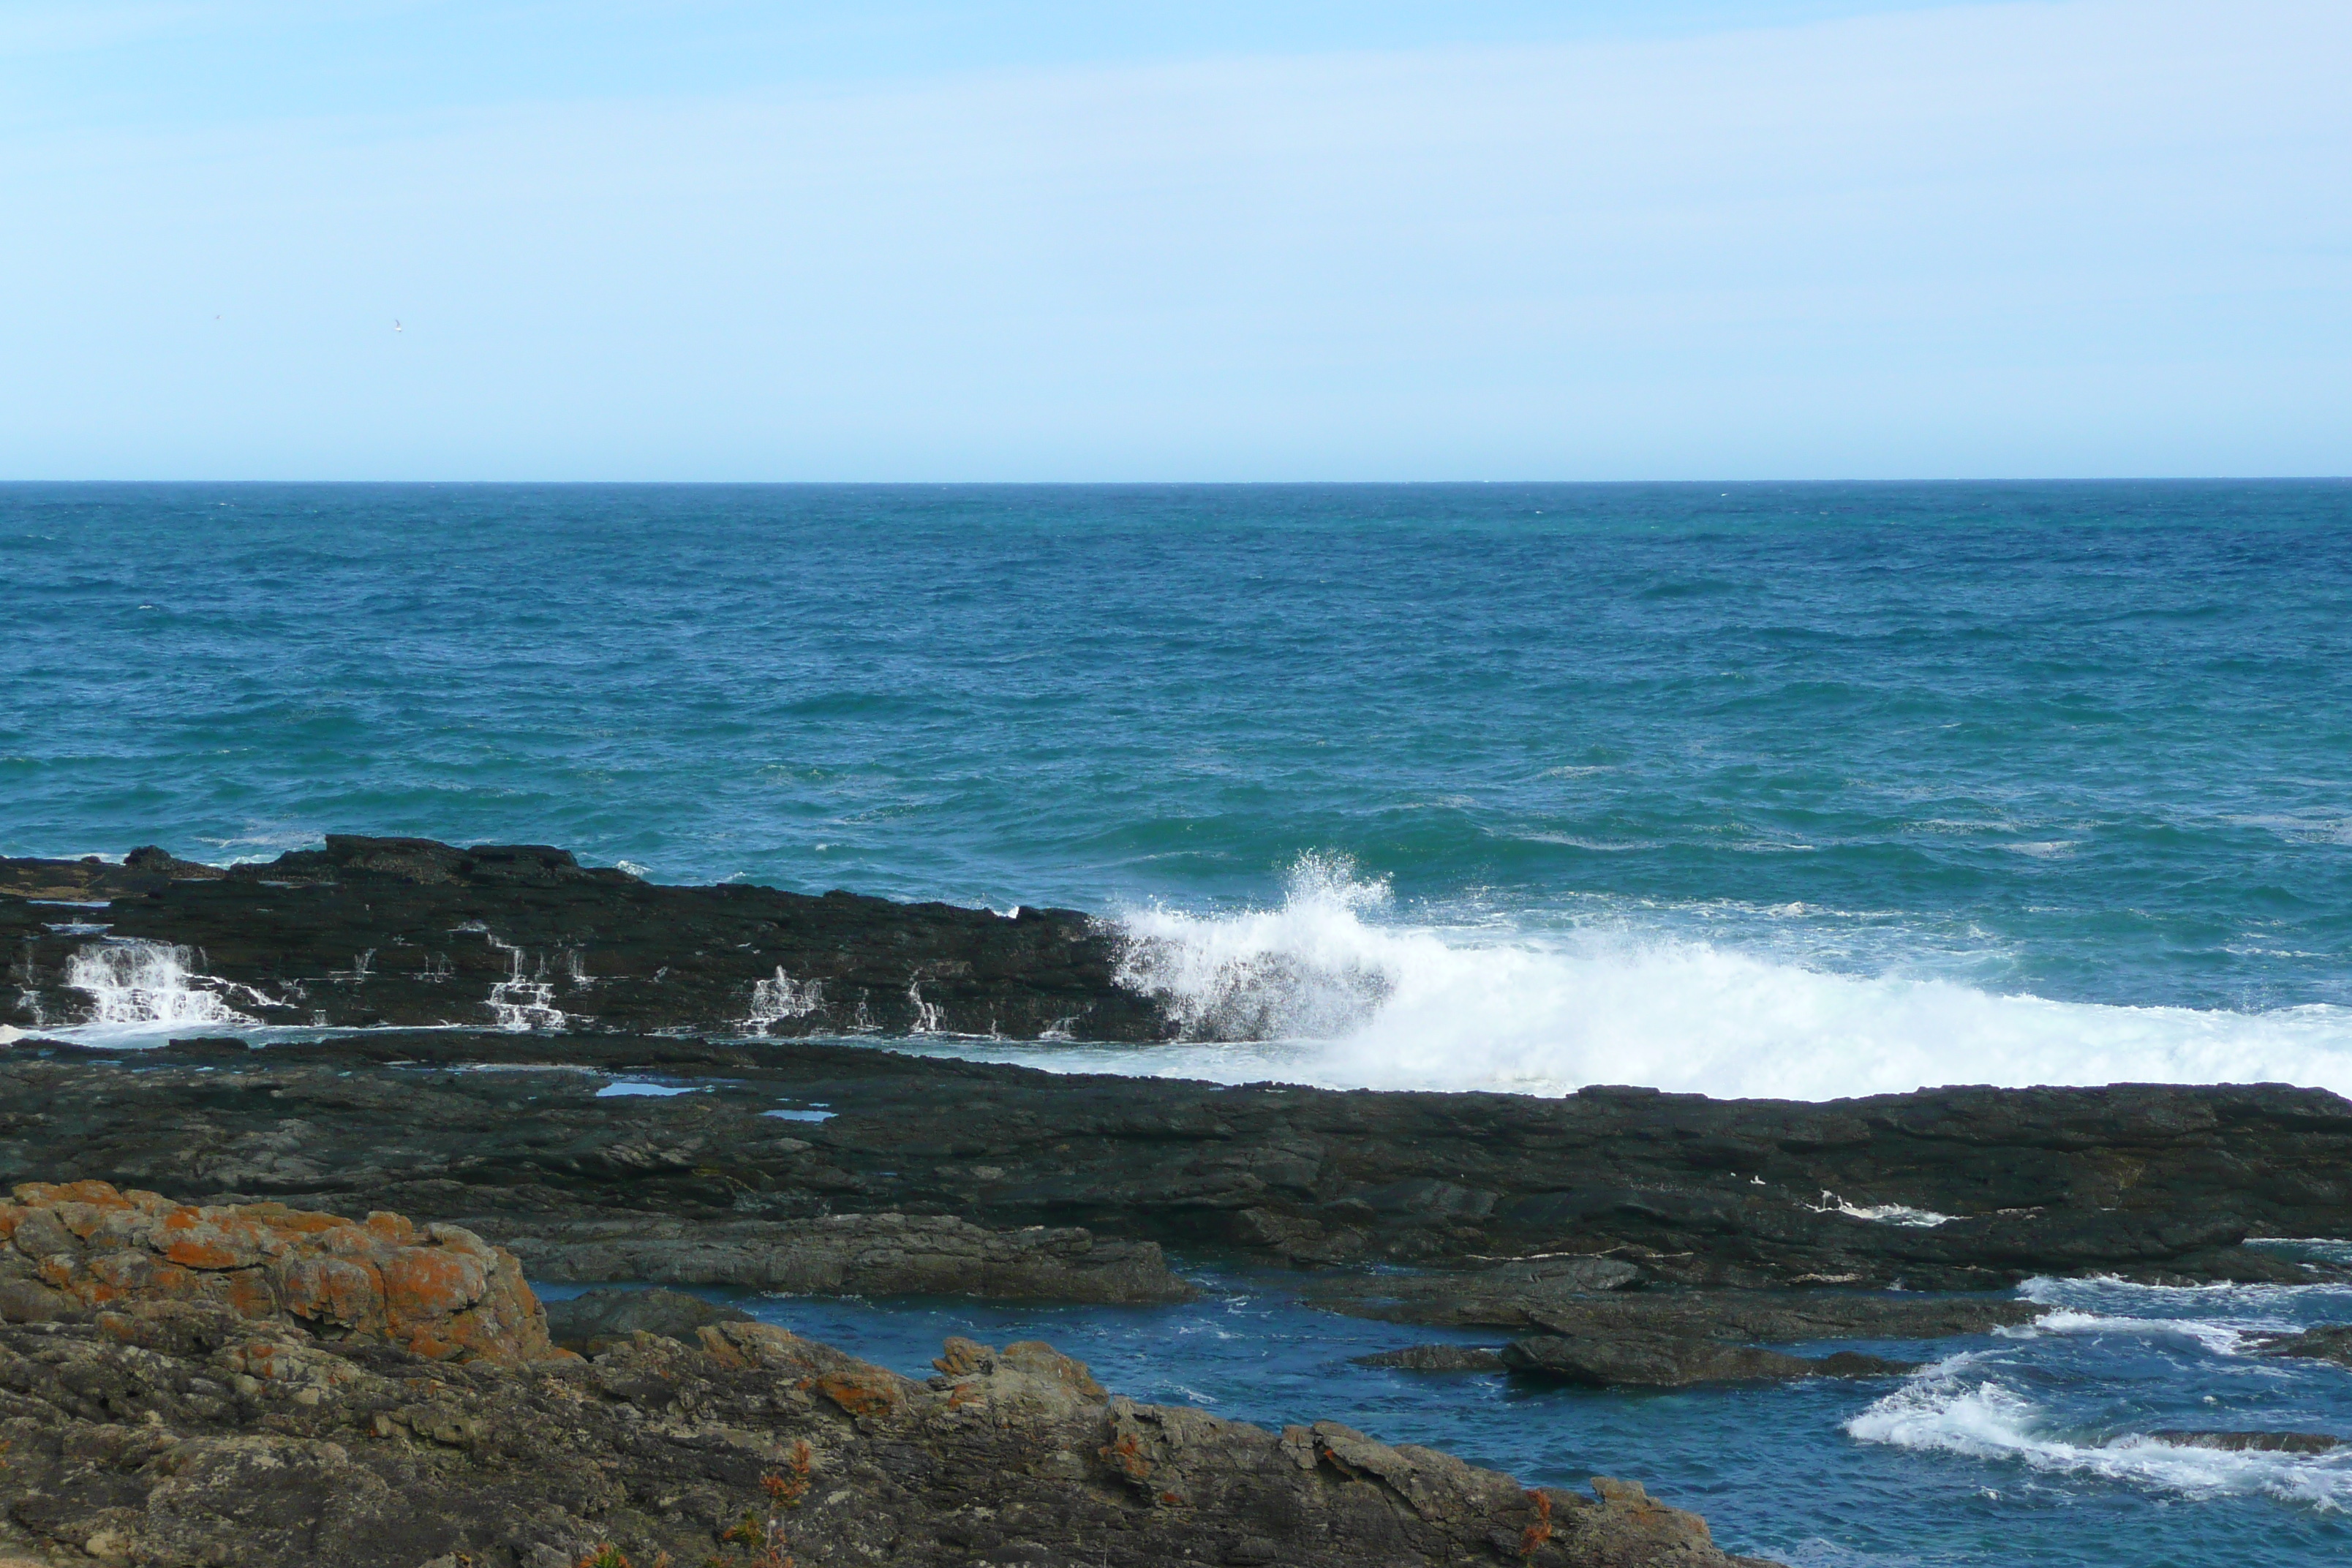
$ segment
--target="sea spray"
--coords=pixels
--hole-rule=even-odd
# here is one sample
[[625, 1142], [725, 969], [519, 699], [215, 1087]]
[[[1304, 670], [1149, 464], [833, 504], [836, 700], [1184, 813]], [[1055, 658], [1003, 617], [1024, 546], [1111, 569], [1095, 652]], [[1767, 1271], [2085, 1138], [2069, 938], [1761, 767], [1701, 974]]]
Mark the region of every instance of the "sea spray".
[[1592, 1083], [1625, 1083], [1716, 1095], [1822, 1100], [1959, 1082], [2000, 1085], [2281, 1081], [2352, 1092], [2352, 1007], [2319, 1005], [2255, 1013], [2062, 1002], [1989, 992], [1948, 978], [1832, 973], [1780, 956], [1620, 930], [1514, 931], [1401, 921], [1386, 883], [1360, 879], [1343, 857], [1306, 856], [1290, 871], [1283, 902], [1270, 909], [1203, 916], [1155, 908], [1129, 915], [1124, 982], [1163, 1001], [1191, 1043], [1142, 1058], [1085, 1059], [1088, 1069], [1193, 1074], [1234, 1081], [1273, 1076], [1329, 1087], [1507, 1090], [1559, 1095]]
[[2229, 1495], [2259, 1494], [2335, 1511], [2352, 1507], [2352, 1449], [2320, 1455], [2222, 1449], [2158, 1440], [2143, 1432], [2103, 1432], [2059, 1415], [2009, 1382], [1979, 1353], [1963, 1353], [1931, 1366], [1846, 1422], [1845, 1430], [1854, 1439], [1926, 1453], [2017, 1463], [2037, 1471], [2069, 1474], [2134, 1485], [2200, 1501]]
[[94, 1005], [84, 1026], [140, 1026], [190, 1025], [225, 1026], [249, 1025], [257, 1021], [231, 1007], [221, 994], [191, 972], [197, 960], [190, 948], [135, 939], [114, 939], [89, 945], [73, 953], [67, 961], [66, 984], [90, 995]]
[[1265, 1040], [1339, 1035], [1368, 1023], [1393, 993], [1400, 954], [1384, 950], [1382, 929], [1367, 923], [1362, 916], [1391, 901], [1386, 883], [1358, 879], [1353, 863], [1342, 857], [1308, 855], [1297, 861], [1286, 879], [1286, 900], [1276, 910], [1206, 918], [1160, 909], [1136, 915], [1128, 921], [1129, 942], [1118, 976], [1121, 983], [1161, 1000], [1187, 1039]]
[[487, 1001], [498, 1028], [506, 1032], [560, 1031], [566, 1023], [566, 1013], [554, 1005], [554, 985], [547, 977], [547, 960], [543, 954], [537, 956], [535, 966], [526, 973], [527, 954], [522, 948], [488, 934], [488, 944], [508, 956], [509, 966], [507, 979], [492, 984]]

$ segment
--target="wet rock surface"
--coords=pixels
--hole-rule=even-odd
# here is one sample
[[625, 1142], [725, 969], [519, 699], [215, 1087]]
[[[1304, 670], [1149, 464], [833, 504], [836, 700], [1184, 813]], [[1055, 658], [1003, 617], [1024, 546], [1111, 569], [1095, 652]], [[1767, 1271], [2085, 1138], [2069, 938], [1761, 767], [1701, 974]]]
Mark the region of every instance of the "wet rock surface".
[[1316, 1279], [1305, 1294], [1312, 1305], [1350, 1315], [1397, 1322], [1543, 1331], [1571, 1335], [1632, 1334], [1785, 1343], [1833, 1339], [1926, 1340], [1986, 1332], [1999, 1327], [2030, 1322], [2047, 1309], [2016, 1298], [1961, 1297], [1822, 1290], [1643, 1290], [1595, 1295], [1511, 1282], [1499, 1287], [1484, 1273], [1350, 1276]]
[[1706, 1384], [1791, 1381], [1810, 1377], [1873, 1377], [1895, 1375], [1916, 1370], [1919, 1363], [1894, 1361], [1847, 1351], [1811, 1359], [1757, 1346], [1726, 1344], [1709, 1340], [1664, 1334], [1619, 1332], [1600, 1336], [1539, 1335], [1514, 1342], [1499, 1356], [1506, 1369], [1517, 1374], [1585, 1386], [1675, 1387]]
[[1413, 1346], [1350, 1358], [1352, 1364], [1417, 1372], [1487, 1373], [1508, 1370], [1499, 1348], [1435, 1344]]
[[[1408, 1263], [1448, 1271], [1432, 1287], [1334, 1273], [1318, 1292], [1334, 1308], [1415, 1321], [1544, 1329], [1544, 1304], [1662, 1289], [1991, 1290], [2036, 1274], [2107, 1273], [2158, 1282], [2312, 1279], [2304, 1266], [2242, 1243], [2247, 1236], [2352, 1236], [2352, 1104], [2331, 1093], [2274, 1086], [2018, 1090], [1958, 1089], [1810, 1105], [1595, 1089], [1559, 1100], [1486, 1094], [1342, 1092], [1043, 1072], [836, 1043], [389, 1031], [252, 1051], [232, 1039], [116, 1054], [26, 1040], [0, 1049], [0, 1181], [67, 1173], [191, 1195], [267, 1197], [347, 1211], [380, 1206], [524, 1237], [593, 1221], [656, 1216], [718, 1245], [785, 1233], [719, 1232], [715, 1226], [884, 1214], [953, 1218], [997, 1234], [1039, 1226], [1290, 1266]], [[647, 1075], [698, 1093], [600, 1097], [602, 1075]], [[1891, 1205], [1948, 1219], [1931, 1225], [1870, 1217]]]
[[698, 1326], [689, 1343], [646, 1331], [614, 1340], [595, 1359], [436, 1362], [389, 1344], [320, 1340], [289, 1318], [251, 1319], [213, 1300], [127, 1298], [97, 1321], [0, 1324], [0, 1556], [35, 1563], [569, 1568], [610, 1549], [637, 1563], [958, 1564], [996, 1561], [1062, 1568], [1178, 1563], [1533, 1564], [1539, 1568], [1730, 1568], [1702, 1521], [1621, 1482], [1596, 1479], [1594, 1495], [1534, 1489], [1424, 1448], [1386, 1446], [1334, 1422], [1267, 1430], [1109, 1395], [1079, 1363], [1038, 1342], [996, 1348], [950, 1339], [928, 1382], [913, 1381], [769, 1325], [729, 1321]]
[[449, 1025], [588, 1030], [703, 1029], [767, 1036], [950, 1031], [1033, 1039], [1055, 1032], [1116, 1040], [1161, 1039], [1172, 1031], [1156, 1005], [1114, 981], [1119, 944], [1108, 930], [1077, 911], [1022, 909], [1010, 917], [939, 903], [904, 904], [838, 891], [813, 896], [742, 884], [681, 888], [647, 883], [618, 869], [581, 867], [567, 850], [531, 846], [453, 847], [428, 840], [328, 836], [325, 847], [226, 869], [182, 861], [150, 847], [133, 851], [123, 864], [0, 858], [0, 932], [13, 984], [0, 999], [0, 1022], [27, 1029], [91, 1021], [103, 1002], [163, 980], [194, 994], [190, 1015], [283, 1025]]
[[2261, 1354], [2275, 1356], [2324, 1359], [2352, 1368], [2352, 1324], [2326, 1324], [2293, 1333], [2274, 1333], [2252, 1336]]
[[2238, 1452], [2263, 1452], [2312, 1455], [2328, 1453], [2342, 1445], [2338, 1438], [2323, 1434], [2275, 1431], [2160, 1430], [2146, 1434], [2152, 1440], [2168, 1445]]

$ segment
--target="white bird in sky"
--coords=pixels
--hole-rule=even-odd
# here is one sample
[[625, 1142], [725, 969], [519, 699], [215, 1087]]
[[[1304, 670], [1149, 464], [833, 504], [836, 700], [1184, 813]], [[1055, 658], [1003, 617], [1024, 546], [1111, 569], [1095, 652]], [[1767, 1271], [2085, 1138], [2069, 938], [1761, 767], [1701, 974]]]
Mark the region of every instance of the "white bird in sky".
[[404, 331], [401, 321], [396, 318], [394, 323], [394, 329], [396, 332], [400, 332]]

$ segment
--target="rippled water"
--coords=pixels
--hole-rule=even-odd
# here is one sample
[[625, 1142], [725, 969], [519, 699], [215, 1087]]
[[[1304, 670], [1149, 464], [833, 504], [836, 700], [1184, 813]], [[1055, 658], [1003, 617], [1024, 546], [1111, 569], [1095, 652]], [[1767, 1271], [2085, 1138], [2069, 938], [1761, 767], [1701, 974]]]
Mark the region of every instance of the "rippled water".
[[263, 857], [338, 829], [559, 843], [675, 880], [729, 877], [991, 903], [1059, 901], [1118, 911], [1163, 942], [1157, 973], [1204, 1016], [1236, 1009], [1324, 1044], [1280, 1058], [1318, 1081], [1564, 1087], [1599, 1076], [1729, 1092], [1839, 1093], [1950, 1080], [2266, 1078], [2352, 1087], [2352, 485], [2175, 484], [1107, 488], [0, 487], [0, 560], [12, 613], [0, 657], [0, 847], [16, 853], [119, 852], [142, 840], [209, 858]]

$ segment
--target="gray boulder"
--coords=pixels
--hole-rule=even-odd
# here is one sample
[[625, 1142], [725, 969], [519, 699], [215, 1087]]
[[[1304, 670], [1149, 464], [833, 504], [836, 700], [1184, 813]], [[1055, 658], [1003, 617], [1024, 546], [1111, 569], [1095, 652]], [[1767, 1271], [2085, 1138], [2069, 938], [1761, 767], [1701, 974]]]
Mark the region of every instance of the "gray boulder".
[[545, 1301], [550, 1337], [560, 1346], [592, 1355], [642, 1331], [683, 1342], [693, 1342], [699, 1329], [721, 1322], [754, 1321], [750, 1314], [685, 1293], [660, 1289], [608, 1289], [588, 1291], [569, 1300]]

